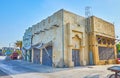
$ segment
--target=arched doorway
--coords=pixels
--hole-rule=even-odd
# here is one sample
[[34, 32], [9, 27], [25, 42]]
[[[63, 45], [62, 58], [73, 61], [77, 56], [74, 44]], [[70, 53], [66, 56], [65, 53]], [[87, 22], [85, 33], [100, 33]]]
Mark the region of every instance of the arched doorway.
[[74, 62], [74, 66], [80, 66], [80, 49], [81, 39], [76, 35], [73, 37], [72, 38], [73, 47], [72, 52], [72, 61]]

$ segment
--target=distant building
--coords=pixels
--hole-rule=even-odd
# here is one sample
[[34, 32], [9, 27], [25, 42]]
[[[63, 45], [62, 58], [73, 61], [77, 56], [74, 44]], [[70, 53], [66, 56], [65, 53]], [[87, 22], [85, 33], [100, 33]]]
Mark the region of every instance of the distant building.
[[[94, 65], [106, 64], [110, 64], [115, 63], [116, 56], [115, 39], [114, 25], [104, 20], [94, 16], [92, 16], [86, 19], [86, 18], [75, 14], [68, 11], [62, 9], [45, 19], [29, 28], [25, 31], [23, 38], [23, 51], [25, 56], [25, 60], [30, 61], [37, 64], [41, 64], [50, 66], [61, 67], [70, 67], [86, 65], [90, 65], [96, 64]], [[86, 25], [86, 20], [89, 19], [89, 25]]]
[[3, 55], [2, 50], [1, 48], [0, 51], [0, 55]]
[[14, 48], [10, 47], [2, 47], [2, 51], [3, 55], [8, 55], [12, 54], [13, 51], [14, 53]]

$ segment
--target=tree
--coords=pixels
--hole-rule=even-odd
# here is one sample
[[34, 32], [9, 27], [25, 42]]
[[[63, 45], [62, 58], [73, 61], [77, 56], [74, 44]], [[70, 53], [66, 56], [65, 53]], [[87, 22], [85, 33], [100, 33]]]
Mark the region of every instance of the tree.
[[120, 42], [116, 44], [116, 48], [117, 54], [117, 58], [120, 58]]
[[19, 47], [21, 51], [22, 47], [22, 41], [16, 41], [16, 43], [15, 43], [17, 47]]

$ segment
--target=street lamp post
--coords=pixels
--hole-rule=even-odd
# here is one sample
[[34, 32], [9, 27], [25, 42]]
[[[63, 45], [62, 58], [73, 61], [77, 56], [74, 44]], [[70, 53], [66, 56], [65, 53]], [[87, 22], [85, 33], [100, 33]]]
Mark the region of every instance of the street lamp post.
[[[13, 49], [15, 52], [15, 43], [14, 42], [11, 42], [9, 44], [9, 50], [10, 48], [14, 48]], [[12, 45], [14, 47], [11, 47], [11, 44], [13, 43], [14, 45]]]

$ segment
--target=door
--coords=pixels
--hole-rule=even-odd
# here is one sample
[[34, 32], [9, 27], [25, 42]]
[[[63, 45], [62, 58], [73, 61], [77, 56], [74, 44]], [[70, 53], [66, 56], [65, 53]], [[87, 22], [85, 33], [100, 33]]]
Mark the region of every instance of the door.
[[[46, 47], [46, 50], [44, 48], [42, 53], [42, 63], [43, 65], [52, 66], [52, 46]], [[48, 50], [46, 51], [46, 50]]]
[[29, 54], [30, 58], [29, 56], [29, 62], [33, 61], [32, 60], [31, 58], [32, 56], [32, 50], [29, 50]]
[[25, 61], [27, 61], [27, 50], [25, 50]]
[[40, 64], [40, 49], [38, 49], [34, 48], [34, 52], [33, 63], [38, 64]]
[[80, 56], [79, 58], [80, 54], [79, 56], [79, 50], [73, 49], [72, 52], [72, 61], [74, 62], [74, 66], [80, 66]]

